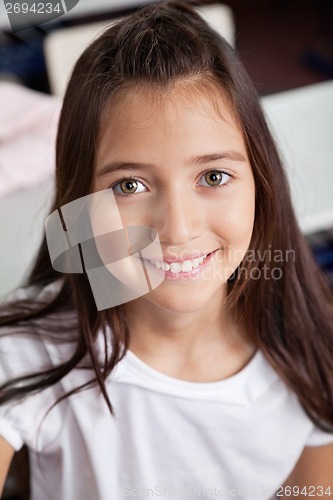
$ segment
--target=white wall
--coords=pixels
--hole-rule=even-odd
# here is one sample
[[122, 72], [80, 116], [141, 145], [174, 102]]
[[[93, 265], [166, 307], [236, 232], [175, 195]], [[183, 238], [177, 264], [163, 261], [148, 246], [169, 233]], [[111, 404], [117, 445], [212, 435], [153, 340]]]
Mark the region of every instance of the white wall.
[[304, 232], [308, 233], [333, 226], [333, 80], [326, 82], [268, 96], [263, 99], [264, 108], [267, 114], [273, 134], [276, 139], [286, 167], [289, 179], [294, 206], [301, 226]]

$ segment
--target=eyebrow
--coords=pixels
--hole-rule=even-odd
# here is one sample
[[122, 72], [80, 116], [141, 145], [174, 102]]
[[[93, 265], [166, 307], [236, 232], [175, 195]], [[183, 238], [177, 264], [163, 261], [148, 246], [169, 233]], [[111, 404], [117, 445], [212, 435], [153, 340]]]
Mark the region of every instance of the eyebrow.
[[[197, 156], [192, 158], [187, 162], [189, 165], [194, 164], [205, 164], [211, 162], [225, 160], [233, 162], [242, 162], [246, 161], [246, 157], [242, 153], [235, 151], [229, 151], [225, 152], [208, 154]], [[151, 170], [154, 168], [154, 164], [134, 162], [118, 161], [110, 162], [103, 166], [97, 174], [97, 177], [101, 177], [107, 174], [120, 170], [136, 170], [140, 169]]]

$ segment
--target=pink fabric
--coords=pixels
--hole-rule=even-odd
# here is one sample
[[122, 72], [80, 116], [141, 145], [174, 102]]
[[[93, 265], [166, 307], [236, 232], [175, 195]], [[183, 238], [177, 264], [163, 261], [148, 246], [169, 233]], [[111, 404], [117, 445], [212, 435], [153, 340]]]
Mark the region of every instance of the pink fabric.
[[38, 183], [54, 173], [55, 166], [55, 143], [58, 120], [62, 102], [60, 98], [33, 91], [17, 84], [0, 82], [0, 198], [14, 190], [24, 188]]

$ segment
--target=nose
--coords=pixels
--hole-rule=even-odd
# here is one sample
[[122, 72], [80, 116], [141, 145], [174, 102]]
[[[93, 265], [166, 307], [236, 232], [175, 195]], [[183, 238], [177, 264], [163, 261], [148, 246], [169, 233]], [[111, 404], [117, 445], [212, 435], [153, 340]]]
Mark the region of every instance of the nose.
[[183, 245], [189, 241], [199, 237], [203, 233], [205, 225], [204, 213], [196, 194], [190, 190], [189, 192], [177, 185], [176, 187], [165, 190], [161, 193], [155, 215], [156, 217], [156, 222], [155, 226], [159, 235], [160, 242], [165, 244], [177, 246]]

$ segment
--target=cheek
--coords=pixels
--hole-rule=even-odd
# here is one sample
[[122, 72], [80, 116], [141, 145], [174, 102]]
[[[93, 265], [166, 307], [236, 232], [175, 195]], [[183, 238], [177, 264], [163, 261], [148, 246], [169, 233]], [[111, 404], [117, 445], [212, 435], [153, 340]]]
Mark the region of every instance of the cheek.
[[148, 203], [142, 200], [136, 201], [138, 200], [130, 201], [129, 200], [123, 201], [120, 200], [118, 203], [118, 208], [120, 215], [121, 219], [123, 222], [124, 226], [151, 226], [151, 219], [150, 214], [154, 212], [152, 211], [153, 207]]
[[249, 246], [253, 230], [255, 209], [255, 199], [254, 190], [239, 193], [234, 197], [229, 199], [225, 206], [220, 208], [220, 216], [215, 219], [215, 225], [214, 230], [215, 234], [219, 235], [225, 244], [225, 248], [237, 253], [238, 257], [231, 260], [242, 260]]

